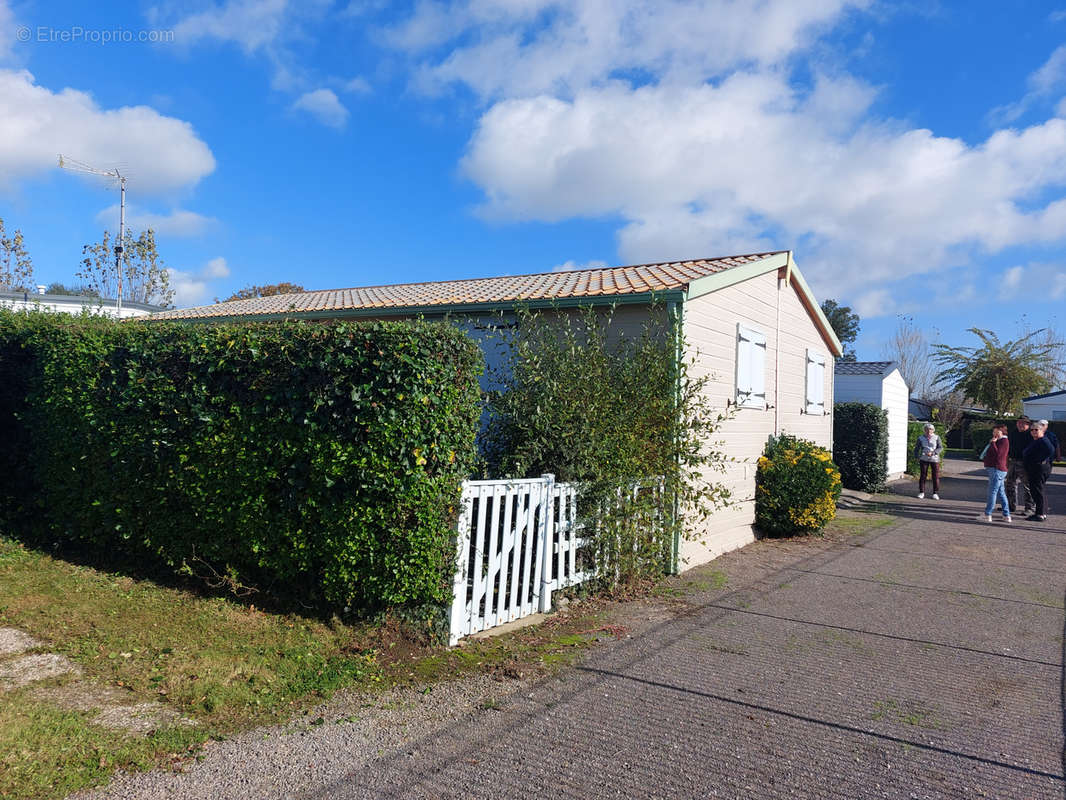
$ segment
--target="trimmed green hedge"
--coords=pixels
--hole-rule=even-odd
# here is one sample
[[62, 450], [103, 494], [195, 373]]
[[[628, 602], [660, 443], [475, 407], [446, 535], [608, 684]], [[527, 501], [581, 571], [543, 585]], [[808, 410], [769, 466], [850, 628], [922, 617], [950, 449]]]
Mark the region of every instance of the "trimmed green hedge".
[[883, 489], [887, 479], [888, 426], [887, 412], [875, 404], [855, 402], [847, 402], [834, 404], [834, 440], [833, 459], [840, 471], [842, 484], [846, 488], [869, 492], [875, 492]]
[[9, 531], [51, 542], [77, 542], [103, 552], [114, 550], [163, 562], [172, 569], [316, 603], [330, 610], [368, 611], [388, 606], [442, 603], [449, 597], [454, 521], [462, 482], [475, 465], [481, 359], [477, 346], [450, 325], [418, 322], [310, 324], [278, 323], [214, 326], [114, 321], [58, 315], [0, 312], [0, 423], [5, 431], [0, 460], [6, 476], [0, 492]]
[[837, 500], [841, 491], [840, 472], [833, 463], [829, 452], [809, 441], [785, 434], [770, 437], [763, 456], [758, 459], [755, 502], [755, 525], [763, 532], [772, 535], [812, 534], [820, 530], [835, 517]]
[[[918, 475], [920, 470], [918, 461], [914, 456], [914, 450], [918, 437], [924, 433], [924, 428], [927, 422], [923, 422], [909, 421], [908, 426], [907, 453], [907, 464], [906, 473], [912, 475]], [[945, 440], [945, 427], [942, 423], [934, 422], [933, 424], [937, 435], [943, 440]], [[943, 460], [943, 453], [941, 456], [941, 463]], [[946, 449], [946, 441], [944, 441], [944, 446]]]

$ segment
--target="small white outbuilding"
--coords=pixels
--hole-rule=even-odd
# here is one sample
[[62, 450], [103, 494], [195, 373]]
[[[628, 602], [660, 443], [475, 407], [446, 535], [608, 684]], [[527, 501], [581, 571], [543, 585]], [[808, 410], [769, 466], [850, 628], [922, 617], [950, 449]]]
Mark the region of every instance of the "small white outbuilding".
[[909, 389], [896, 363], [891, 361], [877, 362], [862, 362], [837, 360], [835, 366], [834, 401], [871, 403], [886, 410], [888, 418], [888, 441], [887, 472], [890, 480], [900, 477], [906, 471], [908, 426]]
[[1024, 413], [1032, 419], [1062, 420], [1066, 420], [1066, 390], [1059, 390], [1050, 393], [1023, 398], [1023, 405]]

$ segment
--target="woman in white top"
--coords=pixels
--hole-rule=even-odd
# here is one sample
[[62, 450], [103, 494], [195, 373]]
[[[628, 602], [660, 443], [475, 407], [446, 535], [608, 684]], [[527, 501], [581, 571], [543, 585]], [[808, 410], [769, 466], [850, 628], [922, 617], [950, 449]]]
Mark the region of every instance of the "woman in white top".
[[920, 500], [925, 497], [925, 489], [927, 474], [931, 471], [933, 488], [932, 499], [939, 500], [940, 457], [943, 450], [943, 443], [935, 432], [935, 426], [928, 422], [924, 428], [924, 434], [919, 436], [915, 445], [914, 454], [920, 463], [919, 492], [917, 496]]

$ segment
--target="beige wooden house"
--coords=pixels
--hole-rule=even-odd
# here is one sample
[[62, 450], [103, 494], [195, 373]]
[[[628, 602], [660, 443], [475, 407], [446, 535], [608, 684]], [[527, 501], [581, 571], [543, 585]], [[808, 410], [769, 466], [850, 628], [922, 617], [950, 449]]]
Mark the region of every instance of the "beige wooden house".
[[[419, 317], [430, 319], [447, 317], [466, 325], [476, 338], [480, 320], [522, 304], [531, 308], [575, 309], [587, 306], [615, 306], [614, 322], [636, 333], [652, 313], [667, 314], [678, 321], [689, 344], [692, 373], [710, 375], [709, 405], [734, 412], [721, 431], [721, 446], [735, 461], [726, 473], [712, 476], [730, 487], [737, 502], [714, 516], [698, 534], [678, 545], [681, 570], [753, 541], [755, 466], [770, 434], [788, 432], [832, 449], [833, 360], [842, 353], [840, 344], [788, 250], [723, 258], [485, 278], [316, 291], [249, 299], [158, 313], [152, 318], [209, 321], [354, 318], [389, 319]], [[484, 347], [489, 362], [497, 356], [490, 347]]]

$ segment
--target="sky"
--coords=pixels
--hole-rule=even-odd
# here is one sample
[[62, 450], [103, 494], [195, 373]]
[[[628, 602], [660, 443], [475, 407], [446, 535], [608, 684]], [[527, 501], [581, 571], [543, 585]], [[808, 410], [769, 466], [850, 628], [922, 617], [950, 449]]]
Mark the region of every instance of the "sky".
[[1066, 1], [692, 0], [168, 0], [93, 4], [36, 0], [0, 0], [0, 219], [23, 232], [40, 283], [73, 282], [83, 246], [118, 228], [118, 189], [105, 180], [58, 169], [57, 154], [128, 175], [127, 219], [135, 232], [152, 226], [180, 306], [209, 303], [244, 286], [288, 281], [316, 289], [491, 276], [790, 249], [817, 297], [849, 305], [863, 317], [857, 357], [878, 360], [902, 317], [946, 344], [972, 344], [971, 326], [1013, 337], [1026, 328], [1066, 326]]

